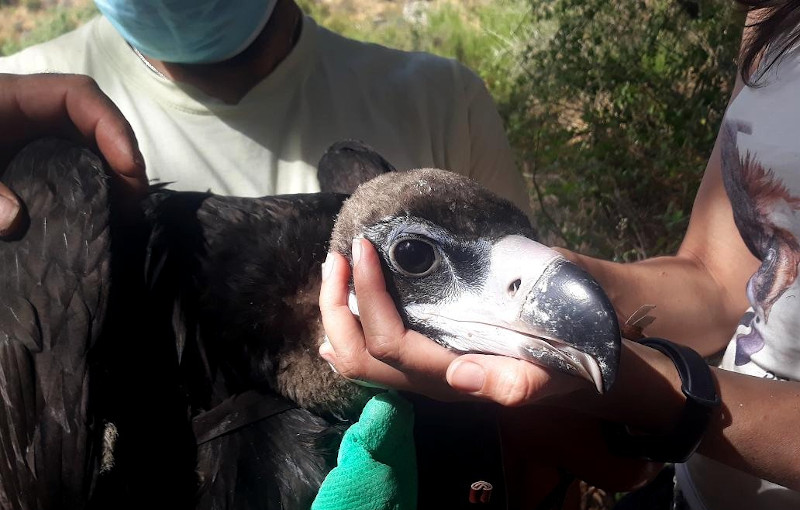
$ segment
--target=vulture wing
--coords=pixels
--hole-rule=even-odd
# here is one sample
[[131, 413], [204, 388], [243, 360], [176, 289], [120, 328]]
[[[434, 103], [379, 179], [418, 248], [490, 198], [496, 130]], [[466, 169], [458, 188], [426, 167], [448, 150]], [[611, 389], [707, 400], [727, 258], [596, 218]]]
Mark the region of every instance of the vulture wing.
[[17, 238], [0, 244], [0, 507], [16, 509], [63, 508], [141, 508], [156, 492], [170, 508], [189, 508], [196, 485], [194, 446], [185, 417], [184, 400], [178, 389], [170, 329], [155, 305], [146, 299], [142, 266], [149, 227], [135, 207], [124, 212], [109, 201], [111, 184], [100, 159], [87, 149], [63, 140], [43, 140], [29, 145], [14, 160], [3, 176], [6, 184], [18, 194], [27, 208], [27, 221]]
[[358, 186], [382, 174], [396, 171], [393, 165], [386, 160], [369, 146], [359, 140], [349, 140], [336, 143], [326, 150], [318, 165], [318, 177], [321, 191], [348, 194], [353, 193]]
[[17, 157], [4, 174], [3, 181], [20, 195], [27, 208], [28, 221], [18, 239], [0, 244], [0, 353], [0, 506], [13, 509], [76, 508], [85, 506], [90, 494], [98, 451], [90, 436], [96, 425], [89, 407], [90, 381], [87, 354], [97, 341], [108, 296], [109, 217], [105, 179], [100, 160], [89, 153], [57, 140], [48, 140], [29, 146]]

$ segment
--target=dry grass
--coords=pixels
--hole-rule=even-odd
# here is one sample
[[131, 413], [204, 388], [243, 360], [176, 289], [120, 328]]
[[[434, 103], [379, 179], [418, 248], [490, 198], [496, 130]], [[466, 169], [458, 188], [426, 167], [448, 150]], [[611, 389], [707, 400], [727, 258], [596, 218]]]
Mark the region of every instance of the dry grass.
[[[92, 0], [0, 0], [0, 54], [7, 54], [18, 50], [28, 45], [38, 43], [77, 27], [95, 12]], [[447, 7], [456, 8], [465, 21], [473, 21], [470, 14], [478, 7], [490, 4], [493, 0], [297, 0], [305, 9], [316, 16], [324, 26], [330, 20], [334, 30], [341, 27], [334, 26], [338, 20], [346, 20], [349, 25], [360, 27], [360, 31], [368, 33], [386, 23], [401, 19], [408, 21], [418, 13], [433, 11]]]
[[407, 12], [414, 9], [415, 5], [431, 9], [436, 9], [446, 5], [457, 6], [467, 12], [471, 11], [475, 6], [488, 4], [492, 0], [407, 0], [403, 1], [393, 0], [308, 0], [308, 4], [316, 4], [325, 9], [337, 12], [337, 15], [346, 15], [356, 23], [372, 22], [393, 17], [402, 16], [404, 11]]
[[48, 39], [77, 26], [84, 21], [94, 9], [92, 0], [0, 0], [0, 53], [10, 53], [30, 44]]

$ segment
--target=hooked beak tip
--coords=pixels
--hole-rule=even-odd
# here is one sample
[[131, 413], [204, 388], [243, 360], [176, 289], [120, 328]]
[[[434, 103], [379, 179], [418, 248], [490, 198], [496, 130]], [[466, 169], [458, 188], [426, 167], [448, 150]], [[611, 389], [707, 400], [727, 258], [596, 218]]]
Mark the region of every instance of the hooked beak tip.
[[581, 268], [563, 258], [559, 258], [550, 265], [531, 291], [523, 310], [523, 316], [561, 346], [556, 347], [564, 355], [561, 361], [552, 361], [561, 366], [569, 365], [582, 376], [592, 381], [600, 393], [609, 390], [615, 380], [620, 356], [621, 336], [615, 310], [607, 296], [598, 283]]

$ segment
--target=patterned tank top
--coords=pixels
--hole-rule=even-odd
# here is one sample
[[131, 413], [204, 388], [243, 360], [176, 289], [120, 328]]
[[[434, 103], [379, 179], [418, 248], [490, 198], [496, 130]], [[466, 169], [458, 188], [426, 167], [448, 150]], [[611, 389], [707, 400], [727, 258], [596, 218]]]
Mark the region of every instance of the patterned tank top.
[[[735, 223], [748, 248], [763, 263], [749, 280], [746, 291], [750, 307], [741, 319], [721, 363], [721, 368], [757, 377], [800, 381], [800, 280], [797, 275], [800, 262], [800, 47], [783, 56], [763, 78], [763, 86], [756, 88], [745, 87], [729, 107], [720, 132], [723, 180], [733, 208]], [[800, 493], [750, 476], [696, 454], [688, 464], [677, 468], [679, 484], [689, 500], [696, 499], [692, 507], [710, 509], [758, 509], [762, 510], [800, 508]]]

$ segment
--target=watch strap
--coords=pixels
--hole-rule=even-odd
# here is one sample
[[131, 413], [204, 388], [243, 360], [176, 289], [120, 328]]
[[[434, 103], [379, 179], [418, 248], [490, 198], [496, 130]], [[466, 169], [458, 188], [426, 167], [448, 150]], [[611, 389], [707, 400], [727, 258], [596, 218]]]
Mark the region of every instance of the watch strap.
[[624, 425], [610, 424], [605, 431], [607, 440], [612, 452], [623, 456], [640, 457], [659, 462], [684, 462], [692, 455], [699, 445], [705, 433], [714, 411], [721, 404], [715, 382], [710, 368], [704, 359], [695, 351], [688, 347], [676, 344], [661, 338], [644, 338], [638, 342], [659, 351], [671, 359], [677, 370], [682, 383], [681, 390], [687, 398], [675, 429], [670, 434], [634, 434]]

